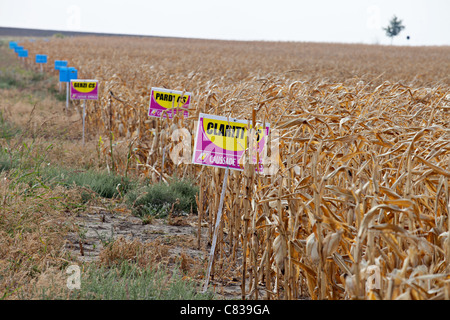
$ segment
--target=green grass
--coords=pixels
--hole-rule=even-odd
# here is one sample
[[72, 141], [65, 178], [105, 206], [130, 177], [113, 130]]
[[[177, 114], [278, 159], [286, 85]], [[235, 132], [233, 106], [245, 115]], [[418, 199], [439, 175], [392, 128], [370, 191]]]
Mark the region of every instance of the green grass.
[[48, 76], [43, 73], [39, 73], [32, 70], [24, 70], [21, 66], [18, 65], [14, 66], [10, 66], [1, 70], [0, 71], [0, 89], [8, 89], [15, 88], [22, 89], [34, 87], [38, 83], [43, 82], [47, 82]]
[[0, 109], [0, 139], [4, 139], [8, 140], [12, 138], [21, 132], [21, 131], [18, 127], [11, 123], [6, 121], [3, 116], [3, 113]]
[[55, 97], [58, 101], [63, 102], [65, 102], [67, 98], [66, 96], [66, 92], [67, 91], [63, 90], [60, 92], [54, 87], [50, 87], [49, 89], [48, 87], [48, 92]]
[[[143, 218], [150, 216], [161, 218], [167, 217], [168, 213], [179, 214], [197, 213], [197, 205], [194, 197], [198, 194], [198, 188], [191, 180], [174, 178], [169, 180], [168, 184], [162, 182], [152, 185], [148, 185], [131, 178], [109, 173], [105, 170], [101, 171], [90, 169], [67, 168], [55, 165], [48, 165], [52, 161], [47, 160], [47, 153], [54, 145], [47, 145], [37, 144], [35, 140], [31, 142], [11, 145], [6, 138], [10, 139], [19, 132], [14, 127], [2, 120], [0, 113], [0, 171], [9, 171], [10, 176], [14, 177], [17, 182], [26, 183], [33, 189], [37, 186], [41, 186], [45, 188], [51, 188], [56, 185], [61, 185], [69, 188], [73, 186], [83, 187], [90, 190], [99, 196], [105, 198], [115, 198], [124, 199], [127, 205], [132, 209], [134, 214]], [[83, 191], [82, 196], [83, 204], [93, 198], [92, 193]]]
[[15, 165], [16, 167], [16, 163], [15, 159], [11, 161], [9, 154], [8, 154], [3, 150], [5, 149], [0, 148], [0, 172], [4, 171], [8, 171], [12, 169]]
[[133, 182], [128, 178], [117, 175], [111, 174], [105, 171], [85, 170], [80, 170], [57, 167], [53, 166], [42, 170], [40, 174], [44, 182], [51, 184], [57, 184], [69, 187], [73, 185], [84, 187], [93, 191], [103, 198], [112, 198], [122, 196], [129, 191], [132, 187]]
[[[83, 187], [93, 191], [99, 196], [105, 198], [123, 198], [136, 216], [145, 217], [149, 215], [163, 219], [171, 210], [174, 214], [191, 213], [197, 213], [197, 205], [194, 197], [198, 192], [198, 188], [191, 180], [172, 178], [168, 184], [162, 182], [152, 185], [145, 185], [131, 178], [109, 173], [105, 170], [99, 171], [93, 169], [85, 170], [74, 168], [65, 168], [61, 166], [49, 165], [46, 157], [47, 151], [53, 146], [38, 146], [33, 142], [28, 145], [24, 143], [16, 150], [10, 150], [6, 148], [0, 148], [0, 171], [7, 171], [19, 181], [34, 186], [39, 185], [50, 188], [56, 185], [61, 185], [69, 188], [73, 186]], [[89, 192], [84, 192], [81, 197], [84, 202], [88, 201], [92, 196]]]
[[[32, 144], [28, 145], [24, 144], [20, 151], [6, 152], [5, 148], [0, 148], [0, 171], [8, 171], [20, 181], [27, 183], [31, 186], [39, 185], [47, 187], [52, 187], [56, 185], [61, 185], [69, 188], [73, 186], [83, 187], [93, 191], [99, 196], [105, 198], [123, 198], [137, 216], [144, 217], [149, 215], [163, 219], [173, 209], [173, 214], [191, 213], [197, 213], [197, 205], [194, 197], [198, 192], [198, 188], [192, 181], [185, 179], [171, 179], [168, 184], [162, 182], [152, 185], [143, 185], [136, 180], [104, 171], [99, 171], [91, 169], [87, 170], [57, 166], [47, 166], [47, 161], [45, 157], [46, 151], [53, 146], [49, 145], [45, 150], [38, 152], [39, 156], [32, 156], [32, 149], [37, 147]], [[88, 201], [92, 196], [89, 192], [84, 192], [81, 197], [84, 202]]]
[[[17, 182], [26, 183], [31, 187], [39, 185], [44, 187], [49, 188], [59, 185], [69, 188], [73, 186], [83, 187], [93, 191], [99, 196], [105, 198], [114, 198], [123, 197], [133, 186], [134, 182], [129, 178], [111, 174], [105, 171], [85, 170], [80, 170], [72, 168], [66, 168], [58, 166], [47, 166], [48, 161], [45, 156], [47, 150], [53, 146], [51, 144], [44, 150], [37, 152], [38, 156], [32, 156], [33, 148], [38, 148], [34, 144], [28, 145], [24, 143], [19, 150], [8, 150], [8, 147], [0, 147], [0, 171], [8, 171], [10, 177], [14, 178]], [[85, 192], [81, 195], [85, 202], [93, 196], [89, 192]]]
[[2, 111], [0, 109], [0, 172], [3, 171], [12, 169], [16, 164], [16, 159], [11, 156], [13, 155], [9, 153], [10, 144], [9, 141], [16, 136], [22, 131], [13, 124], [9, 123], [4, 119]]
[[80, 285], [80, 289], [57, 288], [50, 286], [38, 293], [39, 299], [44, 300], [55, 300], [59, 299], [80, 300], [202, 300], [213, 299], [213, 295], [211, 292], [201, 293], [199, 285], [190, 280], [184, 280], [183, 275], [179, 269], [175, 268], [171, 271], [166, 268], [151, 268], [153, 267], [140, 268], [134, 264], [127, 262], [109, 268], [101, 266], [90, 265], [85, 270], [81, 272]]
[[198, 192], [198, 188], [192, 181], [185, 179], [177, 179], [175, 178], [170, 181], [168, 185], [162, 182], [156, 184], [134, 189], [129, 192], [126, 197], [128, 205], [132, 208], [135, 215], [143, 217], [150, 215], [154, 215], [158, 217], [165, 217], [169, 213], [173, 205], [173, 213], [176, 214], [184, 213], [197, 212], [197, 207], [195, 199], [195, 196]]
[[19, 87], [20, 88], [25, 86], [23, 81], [21, 77], [9, 70], [7, 71], [0, 71], [0, 89], [7, 89], [15, 87]]

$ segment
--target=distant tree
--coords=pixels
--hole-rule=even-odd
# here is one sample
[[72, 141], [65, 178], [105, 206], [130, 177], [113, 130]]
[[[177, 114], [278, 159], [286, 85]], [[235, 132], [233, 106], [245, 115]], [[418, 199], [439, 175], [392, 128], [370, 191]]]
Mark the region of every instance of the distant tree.
[[65, 38], [65, 36], [61, 33], [56, 33], [52, 35], [54, 36], [52, 37], [57, 38]]
[[386, 32], [386, 35], [391, 38], [391, 44], [392, 42], [394, 37], [398, 35], [405, 27], [402, 23], [402, 20], [399, 20], [394, 14], [394, 16], [391, 20], [388, 26], [382, 29]]

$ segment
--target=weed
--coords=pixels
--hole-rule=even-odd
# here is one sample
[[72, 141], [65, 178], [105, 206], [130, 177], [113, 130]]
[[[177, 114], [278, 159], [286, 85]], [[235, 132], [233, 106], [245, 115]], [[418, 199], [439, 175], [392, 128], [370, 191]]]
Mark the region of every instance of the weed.
[[[96, 193], [100, 196], [106, 198], [111, 198], [118, 197], [127, 192], [132, 186], [132, 181], [128, 178], [110, 174], [106, 172], [100, 172], [92, 170], [82, 171], [56, 167], [50, 167], [43, 171], [42, 174], [44, 181], [60, 184], [69, 187], [75, 184], [75, 185], [88, 188]], [[86, 202], [92, 198], [92, 194], [88, 194], [88, 192], [84, 192], [82, 199]]]
[[65, 91], [60, 92], [55, 88], [53, 86], [48, 88], [48, 92], [55, 97], [58, 101], [65, 102], [66, 100], [66, 95]]
[[195, 213], [197, 209], [195, 201], [195, 196], [198, 192], [198, 188], [191, 181], [183, 179], [183, 180], [174, 179], [168, 184], [161, 182], [153, 185], [149, 185], [142, 188], [137, 188], [129, 192], [126, 197], [128, 203], [133, 209], [135, 214], [139, 216], [152, 215], [161, 216], [165, 216], [173, 209], [172, 213], [177, 214], [190, 212], [191, 208]]
[[101, 266], [99, 267], [93, 264], [86, 267], [81, 274], [81, 289], [69, 291], [68, 289], [52, 286], [39, 290], [39, 299], [44, 300], [66, 299], [75, 300], [199, 300], [214, 299], [212, 292], [203, 293], [199, 293], [200, 289], [196, 283], [191, 280], [184, 280], [181, 272], [176, 268], [171, 272], [164, 268], [154, 268], [152, 267], [140, 268], [135, 264], [125, 261], [120, 264], [110, 268]]
[[96, 229], [95, 232], [96, 232], [98, 237], [102, 244], [103, 248], [107, 248], [113, 244], [115, 240], [114, 237], [114, 229], [115, 228], [111, 227], [111, 231], [109, 235], [108, 235], [105, 233], [99, 233]]
[[14, 87], [20, 87], [18, 88], [24, 87], [24, 84], [22, 80], [14, 73], [10, 71], [1, 71], [0, 74], [0, 89], [8, 89]]

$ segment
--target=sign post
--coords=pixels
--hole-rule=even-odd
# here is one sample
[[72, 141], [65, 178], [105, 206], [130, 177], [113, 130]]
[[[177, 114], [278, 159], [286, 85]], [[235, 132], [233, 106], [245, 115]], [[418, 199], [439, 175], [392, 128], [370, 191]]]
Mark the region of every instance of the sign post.
[[[24, 49], [22, 48], [24, 47], [16, 47], [16, 53], [17, 53], [19, 58], [24, 58], [22, 59], [24, 64], [26, 65], [26, 59], [28, 56], [28, 50]], [[18, 48], [20, 49], [17, 49]]]
[[206, 292], [208, 286], [213, 262], [218, 234], [219, 229], [222, 215], [224, 198], [227, 185], [227, 181], [229, 169], [229, 167], [226, 167], [223, 183], [222, 188], [217, 216], [214, 230], [213, 239], [211, 245], [210, 255], [208, 267], [204, 285], [203, 292]]
[[73, 100], [83, 100], [82, 124], [83, 126], [82, 143], [85, 144], [85, 128], [86, 106], [86, 100], [98, 100], [98, 80], [79, 80], [72, 79], [70, 82], [70, 98]]
[[42, 74], [43, 70], [43, 64], [46, 64], [47, 62], [47, 55], [40, 54], [36, 54], [35, 61], [37, 63], [40, 65], [40, 71]]
[[189, 92], [179, 91], [162, 88], [152, 88], [149, 106], [149, 110], [148, 115], [152, 117], [161, 117], [161, 116], [165, 110], [164, 117], [168, 117], [171, 119], [180, 109], [184, 112], [184, 117], [187, 118], [188, 116], [188, 109], [191, 99], [192, 94]]
[[[212, 242], [208, 267], [203, 292], [206, 292], [213, 263], [218, 233], [222, 216], [222, 211], [229, 169], [239, 170], [243, 171], [244, 161], [252, 161], [256, 164], [259, 160], [258, 171], [264, 173], [262, 164], [263, 154], [269, 132], [270, 126], [267, 122], [264, 127], [261, 125], [257, 125], [253, 128], [251, 122], [243, 120], [231, 119], [230, 118], [200, 113], [196, 132], [194, 150], [192, 161], [195, 164], [218, 167], [226, 169], [223, 184]], [[244, 160], [247, 152], [248, 160]]]

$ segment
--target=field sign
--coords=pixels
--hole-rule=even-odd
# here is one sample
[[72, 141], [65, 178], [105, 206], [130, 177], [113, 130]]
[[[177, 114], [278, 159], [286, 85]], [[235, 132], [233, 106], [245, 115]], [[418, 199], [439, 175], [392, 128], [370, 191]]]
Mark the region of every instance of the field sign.
[[86, 106], [86, 100], [98, 100], [98, 80], [87, 80], [71, 79], [69, 87], [70, 89], [70, 98], [73, 100], [83, 100], [83, 109], [82, 120], [83, 132], [82, 136], [83, 146], [85, 143], [85, 128]]
[[67, 63], [68, 65], [67, 61], [59, 60], [55, 60], [55, 70], [59, 70], [60, 67], [67, 67]]
[[22, 49], [23, 50], [18, 50], [17, 53], [18, 53], [18, 57], [22, 57], [24, 58], [28, 57], [28, 50]]
[[[192, 162], [196, 164], [226, 168], [237, 170], [243, 170], [243, 161], [249, 161], [242, 158], [246, 149], [249, 136], [249, 128], [252, 128], [251, 121], [240, 120], [219, 116], [200, 113], [195, 139], [194, 150]], [[254, 150], [248, 158], [252, 158], [251, 163], [256, 164], [256, 151], [260, 154], [259, 171], [263, 172], [262, 162], [264, 149], [269, 133], [270, 126], [267, 122], [264, 129], [261, 125], [257, 125], [254, 135], [252, 139], [255, 147], [250, 149]]]
[[71, 79], [70, 82], [70, 98], [73, 100], [98, 100], [98, 80], [75, 80]]
[[12, 49], [13, 49], [17, 46], [18, 46], [17, 42], [11, 41], [9, 43], [9, 48]]
[[[164, 117], [172, 118], [174, 114], [176, 114], [178, 108], [183, 109], [188, 109], [191, 99], [191, 93], [161, 88], [152, 88], [149, 106], [149, 110], [148, 115], [152, 117], [161, 117], [164, 110], [165, 112]], [[188, 116], [188, 111], [184, 110], [184, 117], [187, 118]]]
[[40, 54], [36, 54], [35, 61], [37, 63], [42, 63], [40, 64], [45, 63], [46, 65], [47, 61], [47, 55]]
[[77, 69], [76, 69], [72, 67], [61, 67], [63, 66], [59, 67], [59, 81], [62, 82], [70, 82], [70, 80], [75, 79], [77, 79]]

